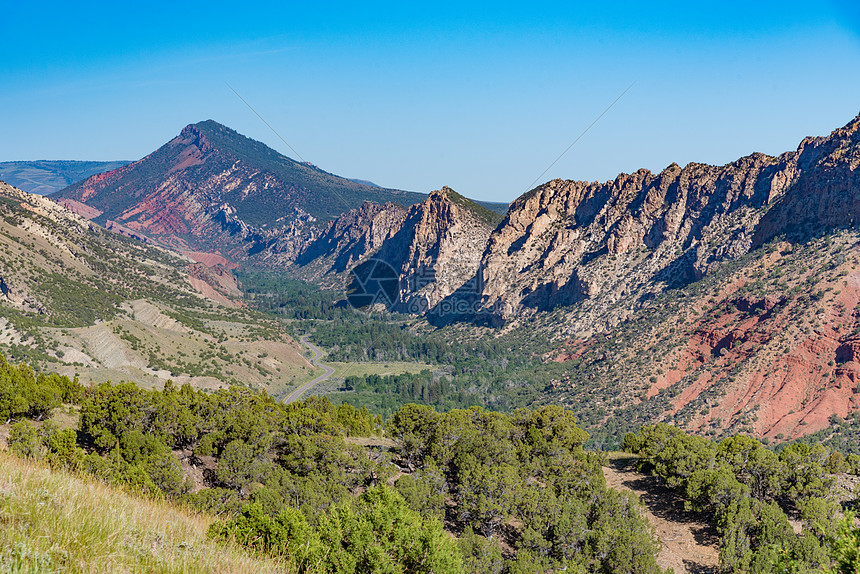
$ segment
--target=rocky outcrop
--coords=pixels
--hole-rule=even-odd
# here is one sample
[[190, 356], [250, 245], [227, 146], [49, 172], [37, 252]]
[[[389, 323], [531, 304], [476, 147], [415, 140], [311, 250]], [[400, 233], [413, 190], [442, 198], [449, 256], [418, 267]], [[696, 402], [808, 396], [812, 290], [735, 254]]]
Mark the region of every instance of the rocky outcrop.
[[348, 211], [330, 223], [320, 236], [306, 245], [295, 259], [296, 265], [307, 268], [307, 275], [312, 278], [318, 278], [326, 275], [342, 273], [365, 261], [369, 257], [379, 251], [385, 242], [390, 240], [402, 227], [407, 216], [407, 209], [391, 202], [383, 204], [364, 202], [359, 208]]
[[399, 296], [396, 308], [403, 312], [422, 314], [435, 309], [441, 302], [458, 291], [477, 291], [477, 285], [467, 285], [475, 276], [481, 256], [497, 220], [496, 216], [449, 188], [444, 186], [441, 190], [432, 192], [426, 201], [411, 208], [400, 230], [383, 245], [376, 257], [392, 266], [400, 278]]
[[42, 304], [22, 291], [18, 288], [14, 288], [5, 277], [0, 276], [0, 296], [16, 308], [30, 312], [35, 312], [44, 315], [48, 312]]
[[583, 302], [581, 319], [570, 326], [572, 332], [603, 330], [632, 314], [642, 302], [669, 287], [679, 287], [704, 276], [716, 264], [740, 257], [768, 239], [803, 228], [807, 233], [813, 221], [820, 226], [850, 225], [860, 214], [860, 183], [855, 169], [860, 161], [858, 138], [859, 118], [826, 138], [806, 138], [796, 151], [773, 157], [756, 153], [724, 166], [690, 164], [682, 168], [674, 163], [657, 175], [643, 169], [605, 183], [553, 180], [515, 200], [500, 227], [491, 235], [476, 278], [482, 286], [481, 310], [499, 322], [564, 305]]
[[240, 298], [242, 293], [235, 278], [232, 273], [221, 266], [209, 266], [202, 263], [193, 263], [186, 267], [189, 283], [199, 293], [208, 298], [232, 307], [235, 303], [234, 299]]
[[816, 231], [855, 224], [860, 218], [860, 130], [860, 115], [846, 126], [835, 131], [828, 137], [810, 137], [803, 140], [796, 153], [790, 154], [795, 168], [792, 173], [796, 176], [782, 198], [766, 213], [756, 233], [755, 244], [759, 245], [776, 236], [782, 235], [801, 239]]
[[152, 240], [148, 237], [136, 231], [117, 223], [117, 222], [108, 219], [105, 224], [105, 228], [110, 231], [145, 243], [152, 243]]

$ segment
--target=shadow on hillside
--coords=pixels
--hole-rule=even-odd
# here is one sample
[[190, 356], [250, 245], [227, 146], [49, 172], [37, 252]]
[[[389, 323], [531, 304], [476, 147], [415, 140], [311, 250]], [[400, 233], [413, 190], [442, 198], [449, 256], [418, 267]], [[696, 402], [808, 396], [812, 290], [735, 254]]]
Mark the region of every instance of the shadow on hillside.
[[703, 565], [690, 560], [682, 560], [687, 573], [694, 574], [714, 574], [718, 571], [714, 567], [710, 566]]

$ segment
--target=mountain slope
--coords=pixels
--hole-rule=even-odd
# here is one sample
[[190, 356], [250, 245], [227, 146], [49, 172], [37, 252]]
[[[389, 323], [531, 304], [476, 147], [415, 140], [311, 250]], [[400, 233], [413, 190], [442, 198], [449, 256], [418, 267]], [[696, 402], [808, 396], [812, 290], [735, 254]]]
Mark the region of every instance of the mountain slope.
[[14, 360], [29, 359], [43, 369], [54, 369], [67, 375], [79, 374], [83, 380], [128, 379], [147, 385], [159, 385], [169, 378], [199, 386], [212, 387], [239, 381], [279, 392], [303, 382], [311, 370], [296, 344], [271, 320], [234, 305], [231, 298], [240, 295], [233, 277], [221, 267], [210, 268], [165, 250], [106, 231], [49, 200], [0, 183], [0, 352]]
[[656, 175], [644, 170], [601, 184], [554, 180], [517, 200], [489, 241], [480, 268], [483, 311], [498, 323], [521, 325], [567, 340], [546, 358], [564, 364], [563, 375], [545, 390], [545, 399], [572, 407], [588, 426], [611, 435], [657, 419], [716, 436], [742, 431], [777, 440], [804, 435], [829, 426], [831, 417], [844, 417], [859, 409], [860, 351], [860, 233], [855, 226], [860, 217], [860, 117], [826, 137], [806, 138], [796, 150], [774, 158], [756, 153], [725, 166], [673, 165]]
[[41, 195], [48, 195], [65, 188], [70, 185], [85, 179], [93, 175], [113, 170], [130, 162], [124, 161], [85, 161], [39, 160], [37, 161], [20, 161], [0, 162], [0, 179], [24, 191]]
[[[624, 321], [600, 333], [573, 335], [546, 359], [564, 364], [563, 374], [546, 392], [547, 399], [574, 407], [588, 423], [618, 433], [658, 419], [717, 437], [742, 432], [777, 440], [800, 436], [828, 427], [832, 416], [844, 417], [860, 408], [858, 399], [860, 315], [857, 310], [860, 303], [860, 232], [847, 228], [801, 242], [776, 241], [713, 269], [707, 278], [659, 295]], [[576, 314], [566, 320], [548, 313], [538, 320], [537, 330], [557, 329], [560, 322], [576, 321]], [[618, 305], [631, 305], [625, 298]]]
[[102, 225], [112, 221], [173, 246], [188, 249], [224, 251], [238, 260], [245, 256], [250, 244], [274, 241], [280, 232], [294, 225], [328, 221], [368, 200], [378, 202], [392, 201], [406, 205], [425, 199], [422, 194], [391, 190], [355, 182], [323, 171], [313, 166], [296, 162], [212, 120], [186, 126], [178, 136], [148, 156], [125, 167], [87, 179], [58, 193], [57, 200], [72, 208], [79, 208], [81, 203], [96, 211], [94, 220]]

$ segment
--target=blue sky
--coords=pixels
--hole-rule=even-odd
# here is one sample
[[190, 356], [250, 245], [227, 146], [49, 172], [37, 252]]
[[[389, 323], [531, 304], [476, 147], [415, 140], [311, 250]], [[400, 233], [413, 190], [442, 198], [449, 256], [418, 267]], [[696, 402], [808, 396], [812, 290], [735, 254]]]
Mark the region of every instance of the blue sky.
[[634, 87], [542, 178], [604, 180], [644, 167], [657, 172], [674, 161], [682, 165], [692, 161], [722, 164], [754, 151], [775, 154], [794, 149], [805, 135], [825, 135], [860, 113], [860, 7], [853, 2], [825, 0], [817, 2], [631, 2], [518, 4], [437, 2], [419, 8], [405, 3], [291, 3], [155, 2], [101, 3], [5, 2], [0, 13], [0, 160], [45, 159], [138, 159], [172, 138], [186, 124], [211, 118], [296, 157], [227, 87], [228, 82], [307, 160], [337, 174], [368, 179], [392, 187], [426, 192], [446, 184], [471, 197], [506, 202], [527, 191], [533, 180], [632, 82]]

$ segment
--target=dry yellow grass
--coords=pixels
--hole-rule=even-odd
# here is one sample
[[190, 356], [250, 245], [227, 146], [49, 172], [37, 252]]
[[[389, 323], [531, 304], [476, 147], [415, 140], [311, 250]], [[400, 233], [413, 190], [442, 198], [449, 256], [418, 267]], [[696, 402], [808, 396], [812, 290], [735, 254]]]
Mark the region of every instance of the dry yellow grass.
[[205, 533], [213, 518], [188, 512], [168, 503], [136, 497], [101, 483], [93, 482], [0, 452], [0, 571], [20, 573], [65, 572], [98, 573], [241, 573], [286, 572], [284, 565], [252, 556], [240, 549], [208, 540]]

